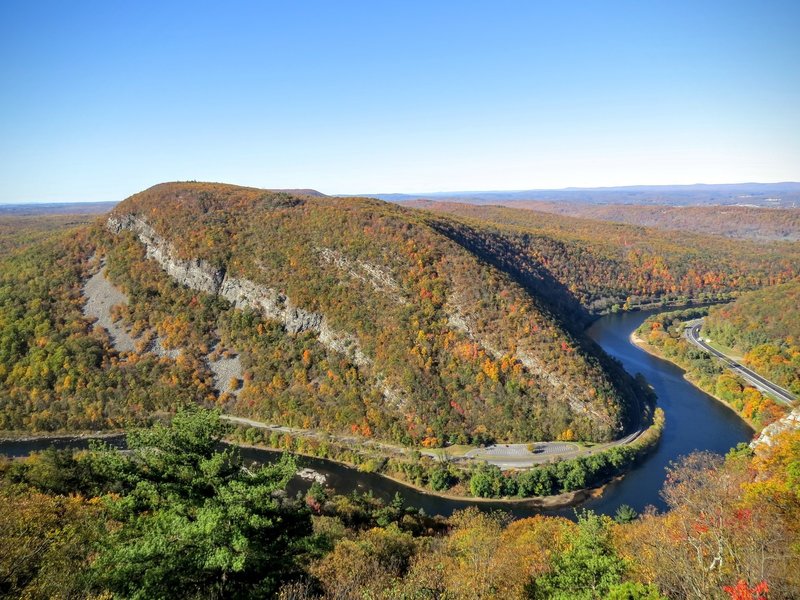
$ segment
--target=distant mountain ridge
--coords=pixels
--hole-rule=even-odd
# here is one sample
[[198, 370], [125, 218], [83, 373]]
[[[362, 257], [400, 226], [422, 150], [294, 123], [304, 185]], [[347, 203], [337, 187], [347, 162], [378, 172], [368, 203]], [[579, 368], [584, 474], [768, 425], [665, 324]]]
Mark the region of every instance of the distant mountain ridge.
[[[787, 281], [795, 277], [800, 269], [800, 245], [777, 242], [756, 242], [748, 240], [734, 240], [682, 231], [669, 231], [501, 206], [429, 201], [412, 201], [402, 205], [430, 213], [434, 223], [490, 260], [505, 263], [506, 268], [524, 278], [542, 271], [560, 283], [560, 287], [541, 285], [539, 294], [552, 299], [563, 311], [568, 309], [570, 297], [593, 312], [670, 300], [684, 304], [690, 299], [719, 299], [729, 294]], [[550, 292], [569, 289], [569, 296], [555, 295]]]
[[[660, 204], [606, 204], [572, 201], [498, 200], [497, 204], [508, 208], [525, 209], [567, 216], [601, 220], [678, 231], [683, 231], [737, 238], [767, 241], [800, 241], [800, 208], [757, 207], [733, 205], [671, 206]], [[405, 201], [400, 203], [409, 206], [424, 206], [426, 201]]]
[[545, 201], [582, 202], [596, 204], [660, 204], [684, 206], [715, 204], [732, 205], [749, 205], [779, 207], [800, 207], [800, 182], [780, 182], [776, 183], [759, 183], [625, 186], [616, 187], [539, 189], [508, 191], [480, 191], [440, 192], [413, 194], [371, 194], [370, 196], [393, 202], [423, 199], [456, 201], [469, 203], [486, 204], [532, 200]]
[[29, 216], [51, 214], [67, 214], [80, 215], [101, 214], [109, 211], [119, 203], [116, 200], [109, 202], [71, 202], [59, 203], [55, 202], [41, 203], [0, 204], [0, 216]]

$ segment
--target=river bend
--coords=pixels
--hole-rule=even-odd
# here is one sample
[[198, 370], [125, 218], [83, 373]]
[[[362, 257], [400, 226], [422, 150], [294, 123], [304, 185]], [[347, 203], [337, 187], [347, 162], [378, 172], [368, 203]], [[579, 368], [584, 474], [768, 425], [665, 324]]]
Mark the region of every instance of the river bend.
[[[681, 456], [700, 450], [723, 454], [739, 443], [752, 440], [753, 432], [732, 410], [692, 385], [683, 378], [683, 371], [674, 365], [651, 355], [632, 344], [628, 337], [653, 311], [603, 316], [586, 331], [607, 353], [618, 359], [630, 374], [642, 373], [658, 395], [658, 404], [666, 414], [666, 426], [658, 447], [622, 479], [609, 485], [601, 497], [589, 501], [582, 506], [606, 514], [613, 514], [621, 504], [627, 504], [640, 511], [650, 504], [663, 511], [665, 505], [659, 493], [664, 481], [666, 467]], [[573, 508], [544, 511], [518, 503], [491, 502], [475, 503], [468, 500], [449, 500], [417, 491], [375, 474], [364, 473], [327, 460], [299, 457], [300, 464], [325, 475], [327, 484], [340, 493], [371, 490], [374, 495], [388, 500], [399, 492], [407, 505], [424, 509], [429, 514], [449, 515], [454, 511], [474, 504], [484, 510], [508, 510], [517, 518], [541, 513], [574, 516]], [[59, 447], [86, 447], [87, 440], [69, 439], [0, 442], [0, 454], [22, 456], [53, 444]], [[242, 453], [246, 459], [257, 461], [272, 461], [279, 453], [266, 450], [243, 448]], [[296, 477], [288, 491], [293, 494], [310, 486], [310, 481]]]

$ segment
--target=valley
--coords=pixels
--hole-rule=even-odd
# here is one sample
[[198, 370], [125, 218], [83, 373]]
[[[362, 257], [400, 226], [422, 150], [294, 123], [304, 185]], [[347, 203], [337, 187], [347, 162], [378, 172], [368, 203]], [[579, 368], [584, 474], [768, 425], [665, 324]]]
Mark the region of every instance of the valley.
[[[519, 518], [545, 513], [570, 517], [577, 497], [581, 505], [603, 514], [613, 515], [621, 505], [633, 506], [639, 512], [648, 506], [665, 507], [659, 494], [664, 481], [665, 467], [690, 452], [700, 450], [723, 453], [740, 442], [750, 442], [754, 432], [731, 411], [681, 377], [681, 371], [666, 361], [652, 357], [630, 343], [627, 338], [649, 314], [639, 312], [603, 317], [591, 327], [589, 334], [607, 353], [622, 361], [627, 370], [641, 373], [651, 382], [666, 414], [669, 429], [656, 448], [622, 478], [607, 485], [600, 493], [578, 494], [566, 492], [559, 496], [523, 499], [500, 499], [460, 498], [415, 485], [407, 480], [392, 480], [380, 474], [362, 470], [357, 463], [343, 463], [315, 457], [302, 447], [300, 461], [326, 477], [326, 484], [344, 494], [366, 489], [388, 503], [399, 492], [407, 505], [423, 509], [430, 515], [450, 515], [455, 511], [474, 505], [484, 510], [506, 509]], [[221, 415], [225, 421], [278, 434], [330, 442], [332, 435], [269, 424], [229, 415]], [[342, 436], [339, 441], [347, 447], [374, 448], [380, 455], [405, 456], [409, 451], [402, 447], [353, 436]], [[23, 442], [0, 442], [0, 453], [21, 456], [45, 447], [44, 438], [39, 437]], [[248, 459], [266, 462], [276, 459], [279, 451], [270, 453], [248, 444], [247, 438], [237, 436]], [[566, 460], [577, 454], [601, 450], [605, 444], [582, 449], [576, 443], [552, 443], [562, 452]], [[494, 457], [487, 451], [480, 459], [504, 468], [519, 468], [529, 465]], [[550, 462], [558, 454], [536, 453], [530, 464]], [[311, 483], [295, 477], [292, 490], [306, 490]], [[422, 454], [433, 457], [447, 456], [447, 449], [437, 451], [421, 449]], [[61, 443], [59, 447], [82, 447], [86, 442], [74, 441]]]
[[800, 81], [798, 77], [800, 2], [338, 2], [173, 2], [156, 3], [0, 2], [0, 544], [0, 600], [800, 600], [800, 283]]
[[[745, 287], [796, 276], [797, 263], [771, 243], [713, 246], [703, 236], [651, 232], [623, 225], [597, 235], [597, 223], [522, 210], [447, 204], [401, 208], [377, 201], [199, 183], [157, 185], [121, 203], [86, 230], [79, 252], [78, 303], [92, 335], [103, 347], [99, 378], [117, 370], [130, 391], [143, 367], [166, 391], [177, 384], [186, 398], [217, 408], [239, 429], [233, 439], [336, 460], [441, 493], [471, 496], [512, 496], [530, 493], [524, 470], [534, 467], [550, 481], [535, 488], [540, 496], [601, 484], [639, 463], [658, 441], [664, 417], [655, 415], [647, 379], [633, 379], [582, 331], [597, 311], [728, 297]], [[124, 404], [114, 408], [113, 396], [75, 421], [79, 427], [55, 426], [51, 430], [116, 430], [148, 422], [170, 407], [143, 410], [123, 394]], [[477, 477], [497, 478], [503, 469], [510, 477], [508, 485], [477, 491], [469, 483]], [[69, 375], [52, 390], [63, 397], [75, 379]], [[747, 278], [725, 275], [737, 265], [747, 265]], [[48, 418], [55, 424], [66, 417], [47, 409]], [[616, 240], [623, 240], [624, 254], [615, 254]], [[605, 290], [592, 283], [601, 276]]]
[[[8, 481], [35, 491], [36, 502], [48, 502], [53, 489], [100, 489], [99, 455], [90, 438], [122, 445], [122, 430], [140, 454], [169, 427], [205, 422], [248, 465], [245, 472], [282, 473], [282, 492], [304, 498], [317, 526], [329, 519], [355, 528], [345, 536], [365, 536], [352, 517], [382, 533], [396, 527], [411, 539], [470, 518], [477, 524], [499, 509], [522, 523], [586, 527], [586, 515], [643, 515], [628, 525], [614, 525], [615, 535], [654, 538], [645, 528], [683, 517], [685, 493], [673, 475], [695, 460], [706, 478], [718, 468], [733, 474], [737, 460], [753, 460], [758, 472], [770, 473], [758, 457], [783, 450], [786, 436], [796, 435], [788, 410], [728, 379], [707, 357], [693, 356], [682, 324], [699, 312], [752, 367], [792, 385], [793, 336], [759, 300], [765, 293], [776, 299], [789, 323], [797, 273], [796, 246], [766, 241], [727, 243], [721, 238], [616, 225], [513, 209], [427, 204], [409, 209], [358, 198], [333, 198], [192, 182], [156, 186], [121, 203], [89, 224], [62, 221], [31, 238], [22, 226], [2, 258], [0, 366], [0, 418], [6, 434], [0, 452], [19, 457], [54, 444], [58, 449], [0, 464], [0, 493], [15, 494]], [[637, 330], [657, 352], [687, 368], [688, 373], [630, 343]], [[735, 338], [743, 314], [761, 321], [744, 339]], [[675, 311], [670, 304], [730, 300], [734, 303]], [[451, 533], [434, 533], [436, 544], [449, 543]], [[740, 492], [715, 491], [736, 504]], [[725, 463], [708, 457], [734, 449]], [[284, 468], [286, 451], [300, 464]], [[186, 416], [199, 405], [213, 412]], [[779, 586], [791, 578], [773, 570]], [[662, 540], [660, 553], [679, 548]], [[748, 449], [755, 430], [766, 432]], [[678, 585], [662, 576], [659, 586]]]

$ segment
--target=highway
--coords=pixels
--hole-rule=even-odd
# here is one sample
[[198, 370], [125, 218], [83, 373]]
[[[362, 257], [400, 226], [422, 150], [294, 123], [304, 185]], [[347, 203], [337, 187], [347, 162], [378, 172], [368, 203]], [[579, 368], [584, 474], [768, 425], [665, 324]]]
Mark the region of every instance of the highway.
[[702, 324], [702, 318], [686, 323], [684, 334], [687, 340], [691, 343], [719, 359], [730, 369], [760, 391], [787, 405], [793, 405], [796, 399], [793, 394], [763, 377], [710, 346], [700, 336], [700, 331]]

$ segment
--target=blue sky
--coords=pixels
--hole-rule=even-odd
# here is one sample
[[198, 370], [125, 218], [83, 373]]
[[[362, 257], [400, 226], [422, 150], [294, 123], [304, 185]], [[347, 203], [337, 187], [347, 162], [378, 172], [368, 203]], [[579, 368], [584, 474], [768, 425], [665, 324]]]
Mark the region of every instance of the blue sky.
[[312, 187], [328, 193], [361, 193], [800, 180], [800, 1], [787, 1], [485, 2], [242, 2], [49, 2], [6, 0], [0, 4], [0, 202], [118, 200], [160, 181], [197, 179], [266, 187]]

